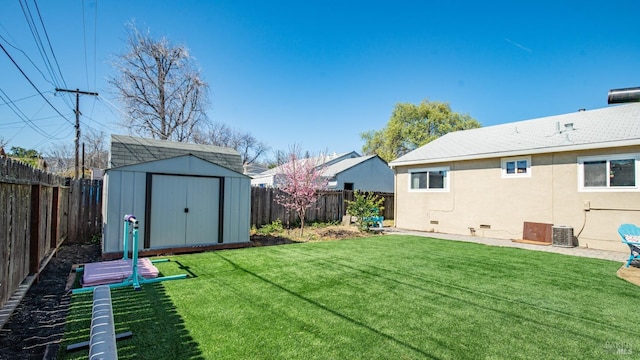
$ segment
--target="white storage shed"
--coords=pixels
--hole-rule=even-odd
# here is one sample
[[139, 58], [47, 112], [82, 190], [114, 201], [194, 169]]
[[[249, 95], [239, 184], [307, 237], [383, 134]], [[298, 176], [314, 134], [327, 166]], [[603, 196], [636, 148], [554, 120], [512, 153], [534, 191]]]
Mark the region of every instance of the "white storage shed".
[[242, 174], [241, 156], [231, 148], [138, 138], [112, 134], [110, 157], [110, 167], [106, 172], [104, 180], [103, 217], [103, 256], [123, 252], [124, 215], [134, 214], [139, 222], [138, 238], [140, 251], [180, 252], [196, 250], [201, 247], [223, 247], [240, 246], [249, 242], [250, 222], [250, 178]]

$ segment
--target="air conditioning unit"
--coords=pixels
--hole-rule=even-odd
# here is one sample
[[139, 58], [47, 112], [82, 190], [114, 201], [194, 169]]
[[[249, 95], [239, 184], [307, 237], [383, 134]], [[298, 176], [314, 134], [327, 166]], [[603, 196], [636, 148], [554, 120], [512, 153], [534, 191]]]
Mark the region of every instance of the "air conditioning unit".
[[558, 226], [553, 226], [552, 231], [552, 245], [562, 247], [575, 247], [574, 240], [573, 232], [573, 228], [568, 226], [560, 225], [556, 225]]

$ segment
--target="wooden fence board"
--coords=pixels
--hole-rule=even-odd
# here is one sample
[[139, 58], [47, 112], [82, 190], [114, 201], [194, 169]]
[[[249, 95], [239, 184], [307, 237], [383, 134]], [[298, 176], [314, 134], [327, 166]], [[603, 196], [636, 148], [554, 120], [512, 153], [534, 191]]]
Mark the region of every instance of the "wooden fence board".
[[91, 240], [91, 236], [102, 233], [101, 205], [102, 181], [74, 180], [61, 177], [35, 169], [25, 164], [9, 159], [0, 158], [0, 310], [28, 276], [38, 274], [62, 241], [75, 242], [85, 242]]
[[[292, 225], [298, 222], [298, 218], [295, 212], [288, 211], [281, 205], [277, 203], [276, 198], [279, 190], [275, 188], [259, 187], [252, 187], [251, 192], [251, 224], [258, 228], [279, 219], [286, 225]], [[308, 209], [305, 218], [305, 223], [317, 222], [341, 221], [346, 212], [346, 200], [353, 200], [353, 191], [322, 191], [319, 195], [318, 201]], [[387, 219], [393, 219], [393, 211], [394, 193], [380, 193], [376, 192], [375, 194], [383, 198], [384, 202], [383, 216]]]

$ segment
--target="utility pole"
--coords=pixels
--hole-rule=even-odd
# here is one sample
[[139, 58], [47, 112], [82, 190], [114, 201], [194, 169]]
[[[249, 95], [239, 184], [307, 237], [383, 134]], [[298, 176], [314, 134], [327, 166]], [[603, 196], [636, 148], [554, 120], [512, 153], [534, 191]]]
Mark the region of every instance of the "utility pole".
[[75, 111], [76, 117], [75, 130], [76, 128], [75, 145], [75, 167], [74, 178], [78, 180], [79, 168], [79, 151], [80, 129], [80, 124], [79, 120], [80, 116], [79, 103], [79, 95], [81, 94], [85, 95], [98, 96], [98, 92], [94, 92], [80, 91], [79, 89], [73, 90], [64, 89], [56, 88], [56, 92], [68, 92], [76, 94], [76, 107]]

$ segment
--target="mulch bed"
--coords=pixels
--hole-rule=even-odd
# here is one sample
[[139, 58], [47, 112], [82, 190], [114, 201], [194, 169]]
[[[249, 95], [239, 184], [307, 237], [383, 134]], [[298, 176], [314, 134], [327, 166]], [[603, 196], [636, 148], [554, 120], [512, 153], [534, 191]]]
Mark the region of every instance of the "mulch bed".
[[61, 246], [39, 277], [39, 281], [32, 286], [14, 312], [10, 319], [0, 331], [0, 359], [55, 359], [64, 331], [65, 318], [70, 299], [70, 293], [65, 291], [66, 284], [72, 265], [82, 263], [98, 261], [100, 257], [100, 247], [96, 244], [87, 245], [72, 244]]

